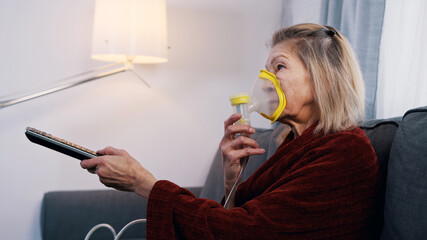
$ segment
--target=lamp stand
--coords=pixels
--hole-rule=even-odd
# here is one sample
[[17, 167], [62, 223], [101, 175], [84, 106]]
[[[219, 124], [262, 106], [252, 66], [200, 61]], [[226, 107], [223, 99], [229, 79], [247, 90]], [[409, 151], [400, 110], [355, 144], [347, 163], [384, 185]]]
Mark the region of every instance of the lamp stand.
[[123, 66], [106, 72], [101, 73], [89, 78], [59, 85], [54, 87], [49, 87], [46, 89], [38, 91], [34, 93], [30, 93], [20, 94], [24, 96], [17, 97], [11, 98], [13, 99], [1, 100], [1, 99], [7, 97], [1, 97], [0, 99], [0, 109], [26, 101], [27, 101], [43, 96], [63, 90], [73, 87], [96, 80], [109, 76], [111, 76], [122, 72], [129, 71], [131, 72], [148, 87], [150, 88], [150, 86], [140, 75], [135, 72], [131, 59], [129, 59], [123, 63], [117, 63], [106, 65], [96, 69], [92, 70], [64, 79], [65, 80], [101, 70], [107, 68], [114, 66], [123, 64]]

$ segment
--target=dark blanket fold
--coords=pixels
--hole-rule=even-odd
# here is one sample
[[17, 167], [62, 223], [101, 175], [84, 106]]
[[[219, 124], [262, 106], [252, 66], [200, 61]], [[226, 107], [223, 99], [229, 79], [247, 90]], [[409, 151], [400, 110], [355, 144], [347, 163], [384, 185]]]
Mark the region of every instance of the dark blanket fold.
[[293, 140], [292, 133], [288, 136], [272, 157], [245, 182], [240, 185], [236, 194], [236, 207], [228, 211], [215, 201], [197, 198], [189, 192], [168, 181], [160, 181], [156, 183], [149, 197], [147, 213], [147, 239], [367, 239], [369, 225], [373, 215], [375, 185], [377, 178], [378, 165], [375, 153], [364, 132], [358, 128], [324, 136], [320, 134], [313, 135], [313, 125], [299, 137]]

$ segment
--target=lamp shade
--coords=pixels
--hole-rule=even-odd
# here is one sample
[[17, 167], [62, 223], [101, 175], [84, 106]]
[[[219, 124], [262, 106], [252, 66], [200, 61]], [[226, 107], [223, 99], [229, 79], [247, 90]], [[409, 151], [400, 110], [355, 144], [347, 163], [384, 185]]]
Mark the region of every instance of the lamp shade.
[[166, 11], [166, 4], [165, 0], [96, 0], [95, 7], [92, 48], [92, 58], [105, 61], [119, 62], [130, 61], [134, 63], [158, 63], [167, 62], [167, 48]]

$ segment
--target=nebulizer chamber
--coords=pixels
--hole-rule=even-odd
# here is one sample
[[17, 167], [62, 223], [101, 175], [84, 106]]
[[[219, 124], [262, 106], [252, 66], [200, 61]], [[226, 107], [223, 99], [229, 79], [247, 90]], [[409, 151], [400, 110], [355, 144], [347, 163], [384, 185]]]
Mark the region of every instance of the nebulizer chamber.
[[233, 113], [240, 113], [242, 117], [241, 118], [236, 124], [246, 125], [250, 125], [251, 124], [250, 120], [249, 103], [249, 94], [245, 93], [241, 93], [230, 97], [230, 101], [233, 108]]

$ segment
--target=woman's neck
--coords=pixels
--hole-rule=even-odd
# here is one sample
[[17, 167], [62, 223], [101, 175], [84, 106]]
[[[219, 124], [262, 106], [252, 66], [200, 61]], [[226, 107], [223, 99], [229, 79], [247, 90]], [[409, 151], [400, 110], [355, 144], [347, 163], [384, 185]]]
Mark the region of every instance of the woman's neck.
[[299, 137], [305, 130], [314, 124], [317, 120], [312, 120], [307, 122], [301, 123], [295, 123], [293, 124], [289, 123], [290, 127], [291, 125], [291, 130], [293, 133], [295, 138]]
[[319, 118], [316, 114], [304, 119], [284, 119], [284, 122], [290, 126], [295, 138], [296, 138], [303, 134], [304, 131], [311, 126], [316, 122], [320, 119]]

